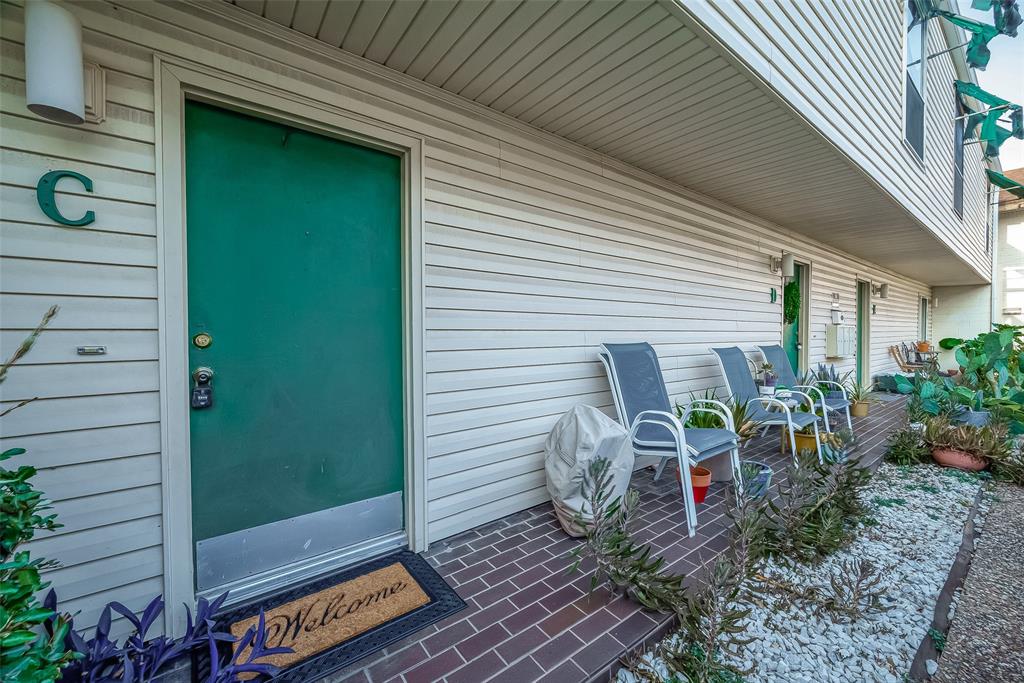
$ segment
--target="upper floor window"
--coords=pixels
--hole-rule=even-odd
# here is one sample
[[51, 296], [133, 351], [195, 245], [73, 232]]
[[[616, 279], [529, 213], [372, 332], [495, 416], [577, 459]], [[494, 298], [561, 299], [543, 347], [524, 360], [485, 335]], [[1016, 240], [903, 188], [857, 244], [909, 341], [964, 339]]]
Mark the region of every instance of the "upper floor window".
[[905, 0], [905, 98], [904, 121], [904, 139], [920, 158], [924, 158], [924, 106], [926, 50], [926, 17], [921, 14], [917, 0]]

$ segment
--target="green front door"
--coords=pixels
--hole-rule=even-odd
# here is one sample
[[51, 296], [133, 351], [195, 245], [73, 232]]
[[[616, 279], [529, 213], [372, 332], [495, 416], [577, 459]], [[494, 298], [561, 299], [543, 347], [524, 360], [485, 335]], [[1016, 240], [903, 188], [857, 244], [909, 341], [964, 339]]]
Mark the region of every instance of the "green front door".
[[[802, 370], [800, 363], [801, 340], [800, 323], [803, 316], [803, 308], [806, 304], [803, 299], [804, 277], [804, 264], [794, 264], [794, 276], [784, 287], [783, 305], [785, 314], [783, 329], [783, 345], [795, 374], [799, 377]], [[792, 299], [795, 305], [786, 306], [787, 299]]]
[[404, 459], [402, 278], [401, 159], [391, 154], [200, 103], [188, 102], [185, 108], [189, 364], [192, 371], [205, 367], [213, 371], [209, 407], [190, 401], [192, 517], [198, 589], [204, 590], [334, 553], [402, 529]]

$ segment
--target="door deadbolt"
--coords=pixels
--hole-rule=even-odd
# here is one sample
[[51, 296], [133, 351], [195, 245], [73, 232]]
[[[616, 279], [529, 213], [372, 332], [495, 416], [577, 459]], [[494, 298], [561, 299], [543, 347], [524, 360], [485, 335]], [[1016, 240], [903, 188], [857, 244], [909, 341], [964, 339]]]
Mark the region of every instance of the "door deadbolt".
[[210, 334], [205, 332], [200, 332], [193, 336], [192, 341], [195, 347], [202, 349], [209, 347], [212, 343], [212, 338]]

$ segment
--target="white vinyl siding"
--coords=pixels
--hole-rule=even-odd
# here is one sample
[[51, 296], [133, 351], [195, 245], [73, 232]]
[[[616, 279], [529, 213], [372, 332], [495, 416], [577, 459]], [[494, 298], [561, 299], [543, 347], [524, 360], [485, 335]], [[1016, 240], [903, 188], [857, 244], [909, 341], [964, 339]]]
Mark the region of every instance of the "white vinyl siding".
[[[673, 396], [721, 383], [707, 350], [709, 345], [775, 343], [781, 339], [781, 303], [770, 304], [770, 288], [782, 285], [769, 271], [768, 257], [786, 249], [811, 266], [810, 363], [821, 361], [833, 292], [852, 316], [858, 277], [892, 285], [872, 322], [872, 372], [893, 370], [886, 346], [916, 337], [918, 298], [930, 294], [925, 286], [498, 115], [489, 116], [353, 57], [325, 56], [264, 37], [260, 45], [220, 23], [195, 18], [170, 5], [89, 3], [71, 7], [84, 22], [85, 56], [108, 70], [107, 120], [100, 125], [64, 126], [37, 119], [24, 108], [22, 8], [2, 4], [3, 252], [0, 292], [3, 355], [7, 355], [52, 303], [62, 307], [52, 327], [3, 386], [3, 404], [38, 394], [41, 399], [3, 419], [3, 447], [24, 446], [66, 527], [35, 542], [35, 552], [64, 563], [49, 575], [66, 606], [83, 611], [79, 625], [91, 624], [104, 602], [117, 598], [137, 610], [162, 589], [162, 579], [154, 136], [153, 49], [260, 81], [425, 139], [425, 267], [428, 509], [430, 541], [545, 501], [542, 447], [545, 436], [561, 412], [581, 401], [613, 410], [595, 349], [604, 341], [647, 339], [657, 346]], [[78, 169], [96, 181], [93, 195], [62, 184], [58, 200], [68, 213], [90, 207], [97, 221], [83, 228], [55, 227], [37, 209], [32, 186], [44, 172], [58, 168]], [[107, 356], [77, 356], [75, 345], [107, 344]]]
[[[966, 148], [965, 204], [963, 221], [952, 210], [952, 150], [955, 71], [949, 54], [929, 60], [925, 73], [925, 152], [923, 168], [903, 142], [903, 2], [891, 0], [795, 3], [785, 0], [740, 3], [733, 0], [675, 0], [702, 23], [858, 165], [986, 278], [992, 268], [985, 246], [984, 164], [977, 144]], [[948, 48], [936, 19], [930, 19], [925, 54], [932, 54]]]

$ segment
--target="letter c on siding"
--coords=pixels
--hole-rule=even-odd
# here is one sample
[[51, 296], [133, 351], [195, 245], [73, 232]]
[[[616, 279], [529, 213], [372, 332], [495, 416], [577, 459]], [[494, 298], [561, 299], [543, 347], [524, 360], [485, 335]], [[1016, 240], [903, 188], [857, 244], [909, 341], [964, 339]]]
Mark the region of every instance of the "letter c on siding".
[[63, 225], [74, 226], [85, 226], [95, 221], [95, 213], [90, 210], [77, 220], [68, 219], [62, 215], [56, 205], [55, 196], [56, 185], [61, 178], [68, 177], [78, 180], [88, 192], [93, 192], [93, 181], [80, 173], [68, 170], [57, 170], [46, 173], [37, 183], [37, 201], [42, 211], [51, 219]]

